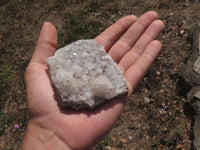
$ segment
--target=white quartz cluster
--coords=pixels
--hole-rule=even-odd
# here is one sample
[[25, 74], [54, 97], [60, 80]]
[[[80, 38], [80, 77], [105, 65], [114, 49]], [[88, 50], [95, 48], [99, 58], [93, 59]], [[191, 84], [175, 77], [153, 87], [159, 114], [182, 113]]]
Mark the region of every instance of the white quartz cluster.
[[100, 45], [94, 40], [80, 40], [73, 43], [60, 49], [55, 52], [54, 56], [47, 59], [47, 65], [49, 69], [49, 73], [55, 89], [57, 97], [61, 106], [64, 107], [71, 107], [75, 109], [93, 109], [107, 101], [111, 100], [117, 97], [122, 97], [127, 95], [128, 91], [128, 87], [124, 78], [122, 74], [118, 68], [116, 64], [112, 59], [105, 51], [104, 47]]

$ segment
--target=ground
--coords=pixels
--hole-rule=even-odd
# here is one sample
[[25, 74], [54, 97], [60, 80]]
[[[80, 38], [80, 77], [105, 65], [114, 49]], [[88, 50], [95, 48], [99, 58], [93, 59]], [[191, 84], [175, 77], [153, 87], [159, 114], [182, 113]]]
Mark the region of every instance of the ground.
[[146, 0], [142, 1], [138, 0], [51, 0], [44, 1], [34, 0], [12, 0], [6, 1], [4, 0], [0, 2], [0, 149], [10, 150], [19, 148], [25, 132], [28, 119], [28, 112], [26, 103], [24, 79], [23, 80], [24, 71], [30, 59], [36, 43], [43, 21], [51, 21], [57, 28], [59, 37], [58, 48], [78, 39], [93, 38], [110, 25], [120, 18], [129, 14], [133, 14], [139, 17], [145, 12], [151, 10], [157, 11], [160, 19], [164, 21], [166, 28], [158, 39], [164, 44], [161, 53], [129, 100], [118, 122], [113, 129], [94, 149], [130, 149], [134, 150], [145, 149], [183, 149], [187, 150], [191, 149], [193, 136], [192, 129], [194, 113], [190, 106], [187, 102], [186, 95], [188, 88], [179, 76], [180, 69], [190, 58], [192, 51], [192, 33], [195, 26], [200, 20], [200, 2], [197, 0]]

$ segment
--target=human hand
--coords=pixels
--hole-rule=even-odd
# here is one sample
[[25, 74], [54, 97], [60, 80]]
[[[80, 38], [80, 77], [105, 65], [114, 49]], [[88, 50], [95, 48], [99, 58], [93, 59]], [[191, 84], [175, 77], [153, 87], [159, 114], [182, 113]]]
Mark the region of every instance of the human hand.
[[[118, 119], [122, 111], [127, 98], [114, 100], [103, 105], [94, 111], [85, 111], [87, 110], [76, 111], [69, 109], [61, 109], [57, 103], [54, 90], [51, 84], [48, 74], [48, 69], [46, 65], [46, 59], [54, 54], [57, 44], [57, 32], [54, 26], [49, 23], [44, 23], [40, 35], [35, 51], [25, 73], [25, 78], [27, 93], [28, 106], [30, 113], [30, 118], [24, 140], [21, 149], [26, 149], [30, 150], [35, 149], [49, 149], [47, 150], [56, 149], [56, 150], [63, 149], [85, 149], [90, 147], [100, 140], [104, 135], [108, 133]], [[138, 19], [134, 16], [128, 16], [121, 19], [111, 26], [94, 39], [99, 43], [104, 46], [107, 52], [111, 56], [123, 73], [129, 87], [129, 96], [159, 53], [161, 49], [161, 43], [155, 40], [163, 29], [164, 27], [162, 21], [157, 20], [157, 14], [154, 12], [147, 12]]]

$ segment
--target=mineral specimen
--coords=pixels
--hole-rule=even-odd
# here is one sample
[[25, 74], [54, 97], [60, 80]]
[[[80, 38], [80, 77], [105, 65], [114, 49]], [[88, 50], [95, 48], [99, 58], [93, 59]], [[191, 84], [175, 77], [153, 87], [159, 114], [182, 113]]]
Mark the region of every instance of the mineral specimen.
[[49, 69], [49, 73], [56, 92], [57, 98], [59, 102], [62, 107], [71, 107], [77, 110], [80, 109], [91, 109], [95, 108], [100, 105], [115, 98], [126, 96], [128, 92], [128, 87], [122, 73], [121, 73], [116, 64], [112, 59], [106, 52], [103, 46], [99, 45], [95, 40], [88, 39], [90, 40], [80, 40], [73, 43], [60, 49], [55, 52], [54, 56], [47, 59], [47, 65]]

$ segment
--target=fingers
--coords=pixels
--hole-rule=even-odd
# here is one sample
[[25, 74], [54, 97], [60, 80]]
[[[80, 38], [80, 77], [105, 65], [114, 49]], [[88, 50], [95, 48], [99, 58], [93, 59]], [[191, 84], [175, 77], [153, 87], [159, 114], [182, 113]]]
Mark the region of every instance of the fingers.
[[125, 77], [129, 85], [130, 94], [132, 92], [135, 87], [136, 87], [138, 83], [147, 71], [150, 66], [156, 58], [158, 55], [161, 49], [162, 45], [159, 41], [155, 40], [155, 41], [150, 42], [148, 46], [146, 48], [144, 52], [136, 62], [131, 66], [129, 68], [124, 74]]
[[158, 15], [153, 11], [149, 11], [143, 15], [133, 24], [132, 25], [126, 32], [119, 40], [111, 49], [108, 53], [109, 53], [112, 58], [113, 58], [116, 63], [118, 63], [123, 56], [130, 50], [140, 37], [145, 31], [148, 26], [155, 20], [157, 19]]
[[38, 39], [36, 48], [33, 53], [33, 55], [31, 61], [31, 62], [35, 62], [39, 63], [44, 64], [46, 63], [46, 59], [54, 54], [54, 53], [56, 49], [57, 43], [57, 32], [55, 28], [51, 23], [47, 22], [46, 21], [43, 25], [41, 30], [39, 39]]
[[121, 35], [134, 23], [137, 19], [134, 15], [131, 15], [127, 16], [119, 20], [114, 24], [112, 25], [103, 32], [98, 36], [95, 39], [97, 42], [105, 47], [106, 51], [108, 51], [115, 41], [120, 38]]
[[164, 25], [162, 21], [158, 20], [154, 20], [156, 21], [153, 21], [143, 34], [139, 39], [131, 50], [125, 54], [125, 56], [120, 60], [119, 65], [118, 65], [122, 72], [125, 72], [131, 65], [135, 63], [140, 56], [144, 51], [148, 44], [159, 36], [160, 32], [164, 29]]

